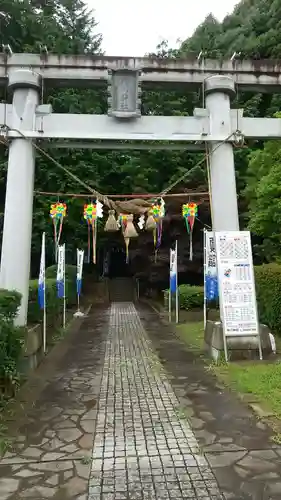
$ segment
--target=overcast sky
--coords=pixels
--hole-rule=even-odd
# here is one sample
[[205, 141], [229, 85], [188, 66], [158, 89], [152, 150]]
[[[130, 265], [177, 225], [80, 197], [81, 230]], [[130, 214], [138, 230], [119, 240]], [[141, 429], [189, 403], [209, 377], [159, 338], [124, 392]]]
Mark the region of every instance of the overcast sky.
[[88, 0], [89, 6], [95, 10], [95, 16], [99, 24], [98, 30], [103, 34], [103, 48], [107, 55], [124, 56], [142, 56], [146, 53], [154, 51], [158, 43], [167, 38], [171, 47], [175, 47], [178, 39], [184, 40], [191, 35], [196, 28], [211, 11], [220, 21], [232, 10], [239, 0], [198, 0], [193, 2], [188, 0]]

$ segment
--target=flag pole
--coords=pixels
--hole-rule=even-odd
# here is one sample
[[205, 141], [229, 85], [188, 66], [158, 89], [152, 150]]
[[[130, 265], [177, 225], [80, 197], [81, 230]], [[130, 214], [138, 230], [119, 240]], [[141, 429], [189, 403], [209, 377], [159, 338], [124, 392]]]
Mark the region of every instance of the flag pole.
[[43, 312], [43, 350], [44, 354], [46, 354], [47, 346], [47, 336], [46, 331], [47, 327], [46, 314], [46, 289], [45, 270], [45, 232], [43, 232], [42, 239], [42, 244], [44, 255], [44, 264], [43, 293], [43, 299], [44, 303]]
[[76, 279], [77, 299], [77, 310], [74, 315], [76, 317], [83, 317], [84, 315], [80, 310], [80, 298], [82, 283], [83, 264], [84, 260], [84, 250], [81, 250], [77, 249], [77, 270]]
[[80, 301], [79, 292], [77, 295], [77, 312], [80, 313]]
[[77, 297], [77, 313], [80, 314], [80, 292], [79, 288], [80, 270], [79, 264], [81, 263], [79, 261], [80, 257], [80, 253], [78, 247], [77, 250], [77, 275], [76, 279]]
[[63, 253], [64, 257], [63, 270], [63, 280], [64, 288], [63, 305], [63, 327], [65, 330], [66, 322], [66, 287], [65, 270], [65, 245], [64, 243], [64, 248]]
[[206, 230], [204, 227], [203, 232], [203, 239], [204, 243], [203, 254], [203, 263], [204, 283], [204, 305], [203, 303], [204, 311], [204, 330], [206, 329], [207, 315], [207, 299], [206, 280], [206, 266], [207, 254], [206, 256], [207, 250], [207, 243]]
[[178, 247], [178, 241], [176, 241], [175, 249], [176, 253], [175, 257], [176, 261], [176, 323], [179, 323], [179, 301], [178, 284]]
[[170, 264], [169, 281], [169, 307], [169, 322], [173, 321], [172, 320], [172, 303], [171, 286], [171, 248], [170, 250]]

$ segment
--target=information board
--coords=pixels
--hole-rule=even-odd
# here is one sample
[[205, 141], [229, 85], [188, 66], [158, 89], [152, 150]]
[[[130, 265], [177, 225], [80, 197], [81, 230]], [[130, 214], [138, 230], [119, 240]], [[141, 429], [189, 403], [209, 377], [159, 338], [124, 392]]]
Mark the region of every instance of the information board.
[[224, 330], [225, 337], [232, 336], [259, 336], [259, 331], [254, 276], [250, 231], [240, 231], [238, 232], [230, 231], [228, 232], [215, 232], [219, 288], [220, 307]]

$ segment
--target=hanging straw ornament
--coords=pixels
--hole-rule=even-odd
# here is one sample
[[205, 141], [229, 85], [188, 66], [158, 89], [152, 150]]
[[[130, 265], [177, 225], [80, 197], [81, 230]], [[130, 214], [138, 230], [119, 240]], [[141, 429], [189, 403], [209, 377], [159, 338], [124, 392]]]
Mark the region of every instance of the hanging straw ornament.
[[198, 213], [198, 205], [194, 202], [182, 205], [182, 214], [186, 224], [186, 227], [190, 237], [190, 256], [189, 258], [192, 262], [193, 258], [193, 246], [192, 242], [193, 230], [196, 217]]
[[93, 263], [96, 264], [96, 251], [97, 229], [97, 219], [103, 217], [103, 205], [97, 199], [96, 203], [84, 204], [84, 210], [83, 214], [84, 218], [87, 222], [88, 228], [88, 263], [90, 262], [91, 240], [91, 230], [92, 232], [92, 239], [93, 259]]
[[156, 223], [154, 218], [153, 216], [153, 212], [151, 208], [148, 214], [148, 217], [146, 221], [145, 228], [148, 231], [154, 231], [156, 227]]
[[54, 231], [55, 254], [57, 260], [57, 251], [61, 236], [64, 218], [65, 218], [67, 210], [67, 207], [65, 203], [57, 202], [53, 204], [51, 204], [50, 213], [50, 217], [52, 218]]
[[115, 211], [113, 210], [109, 210], [108, 218], [105, 225], [104, 230], [107, 232], [114, 232], [118, 231], [119, 228], [118, 223], [115, 216]]
[[126, 247], [126, 263], [130, 262], [129, 261], [129, 247], [130, 239], [138, 237], [138, 234], [134, 226], [133, 221], [133, 214], [120, 214], [119, 218], [119, 222], [121, 227]]
[[133, 223], [133, 215], [131, 214], [127, 216], [126, 229], [125, 227], [124, 236], [126, 238], [134, 238], [138, 237], [138, 234]]

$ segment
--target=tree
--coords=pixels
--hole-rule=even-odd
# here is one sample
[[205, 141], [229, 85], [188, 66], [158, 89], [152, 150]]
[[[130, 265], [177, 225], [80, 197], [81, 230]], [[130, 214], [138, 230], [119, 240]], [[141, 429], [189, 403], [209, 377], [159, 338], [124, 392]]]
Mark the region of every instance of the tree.
[[[101, 192], [110, 194], [147, 191], [159, 192], [188, 171], [188, 175], [178, 189], [185, 187], [208, 189], [205, 165], [195, 166], [205, 157], [200, 153], [191, 153], [187, 151], [131, 151], [54, 150], [50, 153], [72, 172], [78, 174], [82, 180], [95, 187]], [[101, 39], [93, 13], [87, 9], [86, 0], [0, 0], [0, 38], [2, 43], [10, 44], [14, 52], [39, 52], [39, 45], [46, 45], [51, 53], [101, 54]], [[236, 51], [241, 51], [245, 58], [280, 57], [281, 53], [281, 0], [243, 0], [221, 24], [211, 15], [196, 29], [194, 35], [182, 43], [180, 48], [173, 49], [164, 40], [150, 56], [164, 58], [197, 56], [201, 50], [207, 51], [207, 57], [228, 58]], [[277, 258], [279, 240], [277, 222], [279, 218], [278, 212], [269, 221], [269, 213], [265, 213], [264, 206], [271, 199], [272, 212], [278, 209], [278, 168], [280, 145], [272, 142], [264, 147], [262, 143], [249, 144], [249, 149], [235, 151], [236, 173], [242, 228], [248, 223], [259, 238], [266, 237], [256, 249], [264, 255], [265, 244], [269, 247], [268, 256]], [[192, 115], [194, 107], [202, 107], [202, 94], [194, 92], [189, 93], [184, 89], [155, 89], [143, 89], [142, 100], [142, 113], [146, 115]], [[66, 89], [54, 90], [44, 95], [44, 101], [52, 104], [54, 112], [89, 113], [107, 113], [107, 89], [89, 90]], [[43, 157], [37, 159], [35, 185], [37, 191], [81, 191], [76, 183]], [[70, 252], [74, 255], [75, 247], [87, 242], [87, 230], [81, 219], [83, 202], [88, 200], [68, 199], [68, 211], [63, 234]], [[238, 92], [235, 106], [244, 108], [244, 115], [253, 117], [271, 116], [281, 108], [281, 97]], [[57, 198], [39, 197], [35, 196], [32, 250], [32, 260], [36, 268], [39, 258], [41, 233], [43, 229], [48, 230], [51, 239], [52, 228], [48, 216], [50, 204]], [[3, 213], [5, 182], [5, 172], [7, 157], [6, 153], [0, 157], [0, 201]], [[200, 250], [198, 257], [202, 258], [201, 231], [195, 234], [195, 242]], [[200, 219], [207, 220], [209, 216], [205, 208], [199, 207]], [[47, 253], [52, 260], [52, 244]], [[184, 228], [180, 226], [181, 235], [184, 239]], [[180, 214], [180, 206], [172, 208]], [[167, 229], [170, 234], [174, 230], [172, 226]]]
[[245, 190], [245, 196], [249, 206], [249, 219], [248, 228], [255, 234], [261, 238], [261, 243], [258, 249], [258, 253], [267, 261], [280, 260], [281, 228], [281, 141], [269, 141], [265, 144], [264, 149], [251, 153], [247, 174], [247, 186]]

